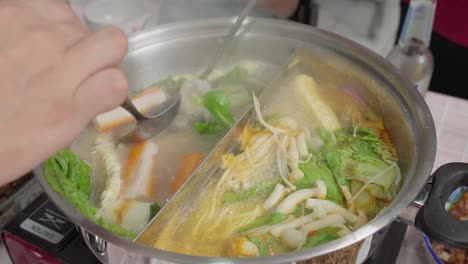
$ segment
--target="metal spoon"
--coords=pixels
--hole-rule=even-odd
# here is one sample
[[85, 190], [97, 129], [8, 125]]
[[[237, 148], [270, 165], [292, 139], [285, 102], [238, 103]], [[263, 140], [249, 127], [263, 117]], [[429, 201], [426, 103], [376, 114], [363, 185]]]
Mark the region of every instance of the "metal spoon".
[[[128, 111], [137, 121], [136, 127], [129, 133], [118, 139], [122, 142], [129, 143], [137, 143], [151, 138], [163, 130], [168, 127], [177, 114], [180, 106], [180, 97], [178, 94], [171, 97], [160, 105], [159, 105], [155, 114], [151, 116], [145, 116], [136, 108], [128, 96], [121, 107]], [[257, 0], [249, 0], [244, 7], [241, 13], [238, 17], [216, 52], [214, 58], [204, 71], [200, 76], [200, 80], [205, 80], [212, 72], [223, 55], [234, 39], [243, 22], [254, 6]]]
[[205, 80], [211, 73], [214, 69], [224, 53], [225, 53], [226, 49], [230, 46], [238, 32], [245, 19], [251, 11], [256, 4], [256, 0], [249, 0], [246, 4], [238, 17], [228, 33], [224, 38], [222, 44], [218, 48], [216, 53], [211, 62], [207, 67], [200, 77], [201, 80]]
[[124, 136], [119, 139], [121, 142], [130, 143], [137, 143], [148, 139], [152, 137], [168, 127], [177, 114], [179, 109], [180, 103], [180, 97], [178, 94], [170, 97], [157, 107], [154, 112], [157, 114], [149, 116], [144, 115], [136, 108], [128, 96], [121, 106], [121, 107], [128, 111], [135, 118], [137, 123], [135, 128], [131, 132]]

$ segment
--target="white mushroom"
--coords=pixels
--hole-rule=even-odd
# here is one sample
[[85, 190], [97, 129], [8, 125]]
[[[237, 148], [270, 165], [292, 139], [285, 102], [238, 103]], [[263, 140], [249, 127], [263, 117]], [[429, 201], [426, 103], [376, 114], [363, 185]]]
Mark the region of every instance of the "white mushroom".
[[295, 182], [299, 181], [300, 180], [304, 177], [304, 174], [298, 167], [293, 169], [292, 170], [288, 177], [290, 181]]
[[296, 168], [298, 168], [299, 163], [299, 155], [298, 151], [295, 137], [289, 137], [288, 144], [288, 158], [287, 156], [288, 163], [291, 169], [292, 170], [294, 170]]
[[278, 183], [275, 187], [273, 191], [270, 195], [265, 201], [263, 205], [264, 210], [268, 211], [269, 210], [270, 210], [279, 203], [284, 196], [285, 188], [283, 185]]
[[318, 192], [317, 188], [312, 188], [310, 189], [303, 189], [296, 191], [292, 193], [283, 200], [277, 207], [276, 212], [281, 213], [286, 215], [291, 213], [294, 209], [296, 205], [304, 201], [309, 198], [318, 196]]
[[[284, 225], [287, 223], [294, 222], [292, 221], [298, 220], [292, 215], [290, 215], [286, 220], [278, 224], [271, 226], [263, 226], [244, 232], [244, 234], [248, 234], [261, 235], [259, 236], [264, 235], [268, 233], [272, 230], [276, 228]], [[279, 232], [278, 235], [277, 237], [279, 237]]]
[[351, 233], [351, 232], [348, 227], [347, 227], [343, 224], [336, 224], [338, 225], [334, 225], [333, 227], [337, 227], [341, 229], [337, 234], [341, 237], [342, 237], [350, 233]]
[[313, 210], [314, 214], [318, 217], [316, 218], [322, 219], [326, 217], [327, 215], [327, 211], [321, 207], [319, 206], [317, 206], [313, 208]]
[[299, 158], [301, 160], [307, 159], [309, 155], [309, 152], [307, 146], [307, 139], [306, 139], [308, 130], [301, 128], [296, 137], [296, 142]]
[[306, 223], [311, 222], [317, 219], [316, 215], [313, 213], [307, 215], [282, 224], [278, 225], [271, 229], [270, 233], [275, 237], [278, 238], [283, 230], [288, 229], [296, 229], [301, 227], [305, 225]]
[[335, 213], [340, 215], [349, 222], [353, 224], [353, 225], [358, 223], [360, 219], [358, 216], [351, 213], [347, 210], [339, 205], [333, 202], [327, 200], [313, 199], [307, 199], [305, 207], [309, 209], [312, 209], [316, 207], [320, 207], [327, 211], [328, 214], [332, 214]]
[[235, 239], [232, 244], [232, 254], [235, 256], [239, 256], [239, 257], [243, 256], [248, 257], [254, 257], [259, 256], [259, 248], [252, 242], [248, 239], [244, 237], [240, 237]]
[[288, 190], [294, 190], [297, 188], [289, 181], [288, 176], [288, 167], [285, 160], [284, 155], [287, 155], [286, 150], [286, 148], [288, 140], [288, 135], [285, 135], [278, 139], [278, 147], [276, 153], [276, 157], [278, 169], [280, 176], [285, 184]]
[[308, 235], [314, 232], [322, 229], [328, 227], [333, 226], [339, 224], [344, 224], [346, 221], [341, 215], [337, 214], [331, 214], [324, 218], [325, 219], [320, 219], [309, 223], [300, 229], [301, 232], [307, 235]]
[[318, 191], [317, 199], [325, 199], [327, 195], [327, 187], [325, 183], [321, 180], [316, 180], [315, 185], [316, 183], [316, 187]]
[[295, 229], [286, 229], [281, 232], [280, 238], [284, 245], [285, 245], [291, 249], [296, 249], [302, 246], [304, 243], [306, 239], [306, 235], [303, 233]]
[[[304, 177], [304, 173], [299, 169], [300, 154], [298, 148], [295, 137], [290, 137], [288, 143], [288, 155], [287, 159], [290, 170], [290, 175], [289, 173], [288, 179], [293, 182], [299, 181], [300, 180]], [[307, 153], [307, 148], [306, 151]]]

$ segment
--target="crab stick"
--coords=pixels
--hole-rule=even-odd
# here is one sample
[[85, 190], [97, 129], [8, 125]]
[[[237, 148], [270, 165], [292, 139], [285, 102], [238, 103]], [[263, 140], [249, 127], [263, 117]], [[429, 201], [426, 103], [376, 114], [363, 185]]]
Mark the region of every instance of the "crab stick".
[[[95, 119], [93, 123], [94, 127], [100, 132], [108, 132], [114, 129], [122, 127], [131, 123], [134, 119], [130, 113], [129, 113], [121, 107], [119, 107], [112, 110], [99, 115]], [[163, 102], [167, 99], [165, 94], [157, 87], [153, 87], [138, 94], [132, 98], [132, 102], [138, 110], [143, 113], [147, 113], [155, 107]]]
[[122, 198], [129, 199], [133, 199], [141, 201], [146, 201], [151, 199], [154, 193], [154, 181], [156, 170], [156, 157], [159, 148], [156, 144], [150, 141], [147, 141], [132, 145], [123, 171], [122, 192], [121, 191]]

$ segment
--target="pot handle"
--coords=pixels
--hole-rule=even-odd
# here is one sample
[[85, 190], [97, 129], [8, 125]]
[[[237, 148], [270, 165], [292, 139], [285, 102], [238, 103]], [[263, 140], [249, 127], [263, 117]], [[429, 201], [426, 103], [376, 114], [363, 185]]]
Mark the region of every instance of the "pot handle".
[[415, 219], [415, 225], [431, 238], [447, 246], [457, 248], [468, 248], [468, 221], [461, 221], [457, 220], [448, 214], [445, 208], [445, 204], [452, 192], [460, 187], [468, 186], [468, 164], [464, 163], [448, 163], [438, 168], [433, 175], [432, 188], [425, 203], [418, 212]]
[[81, 228], [79, 228], [80, 233], [81, 233], [85, 243], [92, 252], [101, 263], [108, 263], [107, 248], [107, 242], [101, 238]]

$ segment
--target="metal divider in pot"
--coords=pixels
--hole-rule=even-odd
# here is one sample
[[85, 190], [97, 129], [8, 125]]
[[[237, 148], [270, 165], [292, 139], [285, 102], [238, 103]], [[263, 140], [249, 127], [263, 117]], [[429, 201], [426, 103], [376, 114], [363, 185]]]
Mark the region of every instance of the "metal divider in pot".
[[[195, 174], [209, 175], [212, 171], [219, 168], [219, 155], [225, 153], [231, 146], [222, 144], [238, 132], [239, 127], [233, 128], [216, 149], [165, 208], [141, 234], [136, 242], [121, 237], [88, 220], [63, 198], [51, 189], [44, 177], [44, 166], [38, 167], [35, 171], [40, 183], [53, 202], [74, 222], [81, 227], [85, 238], [89, 238], [88, 244], [103, 262], [110, 261], [118, 256], [138, 256], [142, 263], [160, 260], [171, 263], [289, 263], [312, 259], [332, 253], [357, 243], [382, 229], [398, 217], [417, 196], [426, 183], [427, 178], [431, 171], [435, 156], [436, 144], [435, 129], [430, 112], [424, 100], [408, 81], [401, 76], [396, 69], [379, 56], [364, 48], [344, 38], [302, 25], [286, 22], [264, 19], [250, 19], [246, 24], [245, 36], [231, 52], [230, 62], [245, 59], [257, 60], [281, 67], [294, 50], [301, 47], [304, 56], [315, 58], [301, 67], [309, 71], [318, 65], [328, 66], [328, 70], [318, 74], [317, 79], [329, 75], [329, 80], [340, 80], [330, 77], [334, 75], [341, 76], [343, 80], [359, 80], [361, 91], [371, 97], [370, 103], [380, 108], [385, 121], [385, 125], [397, 149], [404, 182], [400, 191], [391, 204], [384, 209], [373, 219], [365, 225], [341, 238], [313, 248], [271, 257], [249, 258], [221, 258], [189, 256], [152, 248], [150, 243], [142, 245], [142, 240], [147, 239], [149, 243], [154, 235], [152, 228], [158, 228], [155, 223], [164, 219], [165, 211], [178, 204], [191, 199], [189, 187], [202, 186], [205, 179]], [[207, 62], [216, 39], [224, 34], [234, 19], [230, 18], [169, 25], [144, 31], [130, 40], [129, 54], [122, 67], [128, 74], [132, 86], [142, 86], [150, 80], [154, 80], [154, 73], [164, 76], [177, 72], [197, 71]], [[443, 235], [432, 227], [445, 219], [437, 218], [435, 222], [427, 219], [430, 209], [422, 209], [416, 224], [439, 240], [443, 240]], [[434, 181], [433, 198], [428, 199], [428, 208], [453, 190], [444, 190], [444, 180]], [[459, 236], [451, 236], [446, 242], [451, 244], [464, 243]], [[465, 182], [449, 180], [448, 189]], [[434, 177], [441, 178], [447, 171], [446, 167]], [[452, 172], [465, 169], [460, 164]], [[453, 179], [464, 173], [451, 173]]]

